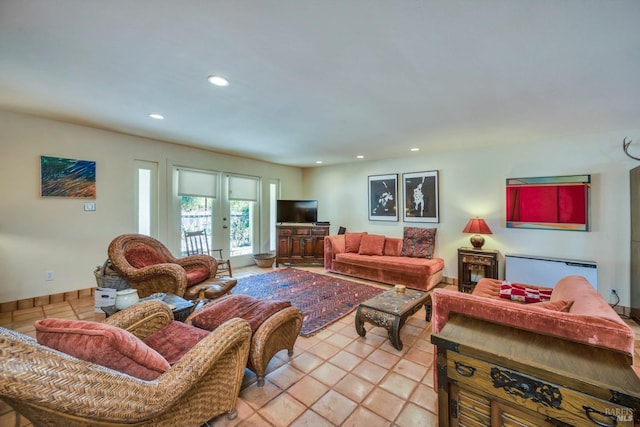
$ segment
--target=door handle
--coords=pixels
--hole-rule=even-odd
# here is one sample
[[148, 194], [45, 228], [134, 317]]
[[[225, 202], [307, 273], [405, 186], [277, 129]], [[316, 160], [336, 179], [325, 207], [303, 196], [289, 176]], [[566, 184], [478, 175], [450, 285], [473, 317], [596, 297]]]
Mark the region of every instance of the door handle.
[[225, 225], [224, 224], [222, 228], [225, 229], [227, 229], [229, 227]]

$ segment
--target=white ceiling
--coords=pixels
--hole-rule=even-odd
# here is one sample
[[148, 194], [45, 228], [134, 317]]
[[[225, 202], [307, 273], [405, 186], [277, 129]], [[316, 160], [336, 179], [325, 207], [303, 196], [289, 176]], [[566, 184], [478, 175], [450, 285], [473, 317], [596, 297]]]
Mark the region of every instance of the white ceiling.
[[[450, 149], [485, 145], [529, 143], [547, 138], [640, 128], [640, 0], [183, 0], [0, 0], [0, 108], [288, 165], [315, 166], [316, 159], [331, 164], [355, 161], [357, 153], [370, 160], [410, 155], [409, 148]], [[223, 75], [232, 83], [226, 88], [216, 88], [206, 81], [211, 74]], [[150, 120], [148, 113], [163, 113], [165, 121]]]

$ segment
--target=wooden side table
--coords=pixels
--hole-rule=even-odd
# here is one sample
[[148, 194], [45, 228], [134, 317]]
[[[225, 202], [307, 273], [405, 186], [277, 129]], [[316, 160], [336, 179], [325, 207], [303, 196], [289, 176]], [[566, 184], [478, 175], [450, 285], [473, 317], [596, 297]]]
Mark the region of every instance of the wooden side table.
[[482, 278], [487, 278], [498, 279], [498, 256], [499, 252], [496, 250], [468, 248], [458, 248], [458, 289], [460, 292], [471, 293], [474, 289], [477, 282]]

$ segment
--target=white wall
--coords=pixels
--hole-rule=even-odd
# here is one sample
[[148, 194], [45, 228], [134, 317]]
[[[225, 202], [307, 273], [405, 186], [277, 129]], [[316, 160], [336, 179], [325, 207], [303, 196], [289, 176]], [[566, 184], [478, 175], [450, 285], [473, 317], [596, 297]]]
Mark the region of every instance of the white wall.
[[[629, 307], [629, 259], [630, 253], [629, 170], [639, 164], [624, 154], [622, 147], [623, 136], [633, 137], [640, 134], [638, 130], [628, 132], [577, 136], [539, 142], [532, 144], [437, 152], [423, 151], [405, 158], [369, 162], [363, 161], [331, 167], [309, 168], [304, 171], [304, 191], [305, 197], [319, 200], [319, 219], [331, 222], [332, 234], [342, 225], [349, 231], [363, 231], [401, 237], [404, 225], [438, 227], [436, 256], [445, 258], [445, 277], [457, 277], [457, 247], [470, 246], [469, 236], [461, 231], [471, 217], [484, 217], [494, 234], [486, 236], [485, 248], [501, 251], [500, 268], [502, 277], [504, 269], [504, 254], [511, 253], [596, 261], [598, 265], [598, 291], [609, 301], [609, 288], [620, 289], [621, 305]], [[507, 229], [505, 225], [505, 178], [565, 175], [592, 174], [591, 207], [591, 232], [519, 229]], [[418, 223], [388, 222], [368, 221], [368, 175], [399, 173], [401, 183], [401, 173], [438, 170], [440, 185], [440, 224]], [[640, 156], [640, 140], [630, 148]]]
[[[114, 237], [123, 233], [135, 232], [136, 226], [134, 215], [134, 159], [153, 161], [159, 163], [160, 193], [160, 240], [167, 242], [169, 230], [176, 228], [168, 222], [170, 205], [166, 191], [170, 184], [167, 169], [172, 164], [262, 177], [264, 183], [273, 178], [280, 180], [283, 198], [302, 198], [302, 171], [298, 168], [287, 167], [141, 138], [7, 112], [0, 111], [0, 303], [95, 286], [93, 270], [106, 259], [107, 246]], [[96, 161], [97, 191], [95, 212], [84, 212], [85, 199], [40, 198], [40, 155]], [[266, 214], [261, 221], [262, 250], [268, 248], [268, 230]], [[45, 281], [45, 271], [55, 271], [55, 281]]]

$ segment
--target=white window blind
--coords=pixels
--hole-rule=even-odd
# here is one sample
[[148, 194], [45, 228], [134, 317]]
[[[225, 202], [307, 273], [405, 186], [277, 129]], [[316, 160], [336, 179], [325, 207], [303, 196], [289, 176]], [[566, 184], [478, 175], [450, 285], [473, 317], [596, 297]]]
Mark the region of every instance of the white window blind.
[[178, 172], [178, 194], [181, 196], [195, 196], [216, 198], [217, 192], [217, 174], [191, 170], [179, 169]]
[[253, 201], [257, 201], [257, 197], [258, 179], [253, 177], [229, 176], [229, 199], [234, 200]]

